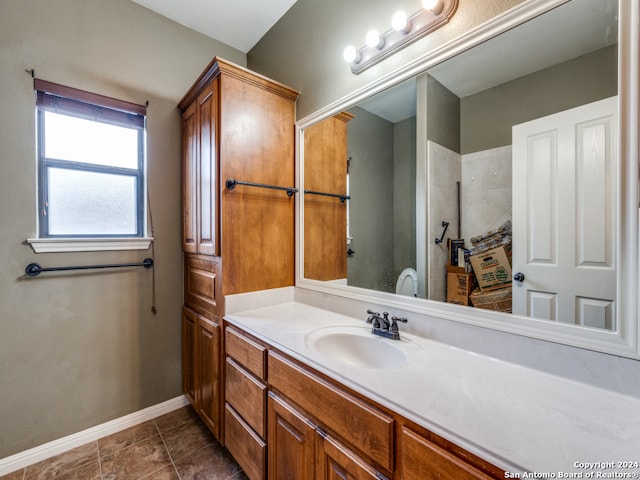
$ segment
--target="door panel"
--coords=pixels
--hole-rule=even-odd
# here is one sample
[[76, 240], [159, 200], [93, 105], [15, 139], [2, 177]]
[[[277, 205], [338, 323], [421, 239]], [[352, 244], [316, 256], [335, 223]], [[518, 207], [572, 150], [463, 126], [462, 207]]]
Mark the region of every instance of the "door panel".
[[616, 239], [618, 155], [617, 138], [617, 96], [512, 127], [513, 129], [513, 269], [526, 275], [524, 282], [513, 282], [513, 312], [522, 315], [591, 327], [615, 330], [615, 297], [616, 293], [615, 248]]
[[308, 420], [282, 400], [270, 392], [268, 399], [268, 478], [274, 480], [313, 479], [315, 475], [314, 465], [315, 439], [315, 427]]

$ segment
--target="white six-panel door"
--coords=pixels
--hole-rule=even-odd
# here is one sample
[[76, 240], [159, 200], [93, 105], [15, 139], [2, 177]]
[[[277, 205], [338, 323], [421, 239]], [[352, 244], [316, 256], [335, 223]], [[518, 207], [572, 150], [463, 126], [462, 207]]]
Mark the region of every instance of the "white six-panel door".
[[618, 188], [617, 97], [607, 99], [534, 120], [513, 127], [513, 273], [524, 273], [524, 281], [513, 281], [513, 313], [539, 318], [615, 331], [616, 287], [616, 224]]

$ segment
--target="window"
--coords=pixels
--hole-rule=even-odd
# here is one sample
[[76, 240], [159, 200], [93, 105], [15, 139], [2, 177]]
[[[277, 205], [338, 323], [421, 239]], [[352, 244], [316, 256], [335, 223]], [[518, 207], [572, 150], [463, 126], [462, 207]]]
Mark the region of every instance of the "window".
[[36, 79], [34, 84], [37, 95], [38, 185], [39, 237], [43, 239], [114, 238], [145, 237], [145, 133], [146, 107], [140, 106]]

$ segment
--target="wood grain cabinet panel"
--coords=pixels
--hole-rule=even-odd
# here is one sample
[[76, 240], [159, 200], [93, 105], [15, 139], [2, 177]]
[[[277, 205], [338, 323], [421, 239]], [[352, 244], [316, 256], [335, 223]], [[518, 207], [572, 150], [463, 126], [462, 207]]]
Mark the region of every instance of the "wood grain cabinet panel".
[[260, 437], [265, 438], [265, 411], [266, 393], [267, 387], [261, 382], [255, 379], [231, 359], [227, 357], [226, 361], [225, 380], [225, 399], [256, 432]]
[[261, 438], [247, 425], [239, 414], [228, 403], [225, 407], [225, 446], [236, 460], [247, 476], [251, 480], [265, 480], [266, 466], [267, 449], [265, 441]]
[[422, 436], [403, 426], [400, 435], [401, 452], [400, 456], [401, 470], [400, 480], [487, 480], [493, 478], [505, 478], [490, 476], [446, 450], [431, 442]]
[[182, 117], [183, 127], [182, 131], [183, 141], [182, 182], [182, 201], [183, 251], [187, 253], [198, 253], [197, 237], [198, 219], [197, 202], [198, 146], [197, 115], [196, 104], [192, 103], [183, 113]]
[[200, 416], [216, 438], [220, 438], [221, 403], [222, 399], [220, 375], [220, 329], [219, 324], [199, 315], [196, 330], [196, 400], [195, 407]]
[[185, 262], [184, 275], [184, 289], [185, 305], [195, 310], [199, 313], [217, 320], [219, 319], [221, 292], [219, 269], [219, 258], [185, 254]]
[[217, 143], [218, 125], [218, 82], [217, 78], [209, 84], [198, 96], [196, 101], [198, 116], [197, 126], [198, 130], [198, 174], [196, 178], [198, 218], [197, 227], [197, 235], [198, 253], [209, 255], [219, 255], [219, 211], [218, 196], [219, 174], [219, 160]]
[[217, 81], [213, 81], [201, 91], [196, 99], [183, 110], [182, 185], [183, 225], [183, 248], [184, 252], [211, 255], [219, 255], [219, 216], [218, 187], [219, 168], [217, 142], [217, 111], [218, 103], [216, 99], [218, 86]]
[[303, 415], [271, 392], [268, 398], [268, 480], [289, 480], [298, 479], [313, 480], [315, 476], [315, 449], [316, 435], [315, 426]]
[[196, 397], [195, 389], [196, 391], [195, 352], [196, 330], [197, 320], [197, 316], [195, 312], [188, 308], [183, 308], [182, 321], [182, 378], [183, 392], [191, 404], [194, 404]]
[[182, 339], [183, 354], [183, 391], [203, 421], [216, 437], [220, 438], [221, 403], [220, 358], [220, 340], [221, 334], [219, 324], [187, 307], [183, 307]]
[[325, 427], [356, 449], [362, 455], [387, 471], [392, 471], [394, 467], [394, 420], [380, 411], [370, 406], [270, 350], [268, 358], [269, 385], [284, 395], [312, 417], [318, 420]]
[[385, 480], [386, 477], [369, 465], [339, 442], [326, 435], [319, 435], [317, 446], [317, 465], [316, 480]]
[[266, 353], [266, 348], [252, 340], [236, 330], [232, 328], [227, 327], [225, 331], [225, 346], [226, 354], [234, 359], [246, 369], [257, 377], [263, 380], [265, 379]]

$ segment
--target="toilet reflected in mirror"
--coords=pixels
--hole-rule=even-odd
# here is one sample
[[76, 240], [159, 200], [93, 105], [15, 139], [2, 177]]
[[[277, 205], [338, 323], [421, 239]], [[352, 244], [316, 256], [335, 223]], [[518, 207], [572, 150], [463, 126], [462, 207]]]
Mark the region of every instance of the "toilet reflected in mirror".
[[398, 278], [396, 285], [396, 294], [400, 295], [417, 297], [418, 291], [418, 280], [416, 270], [412, 268], [405, 268], [401, 273]]

